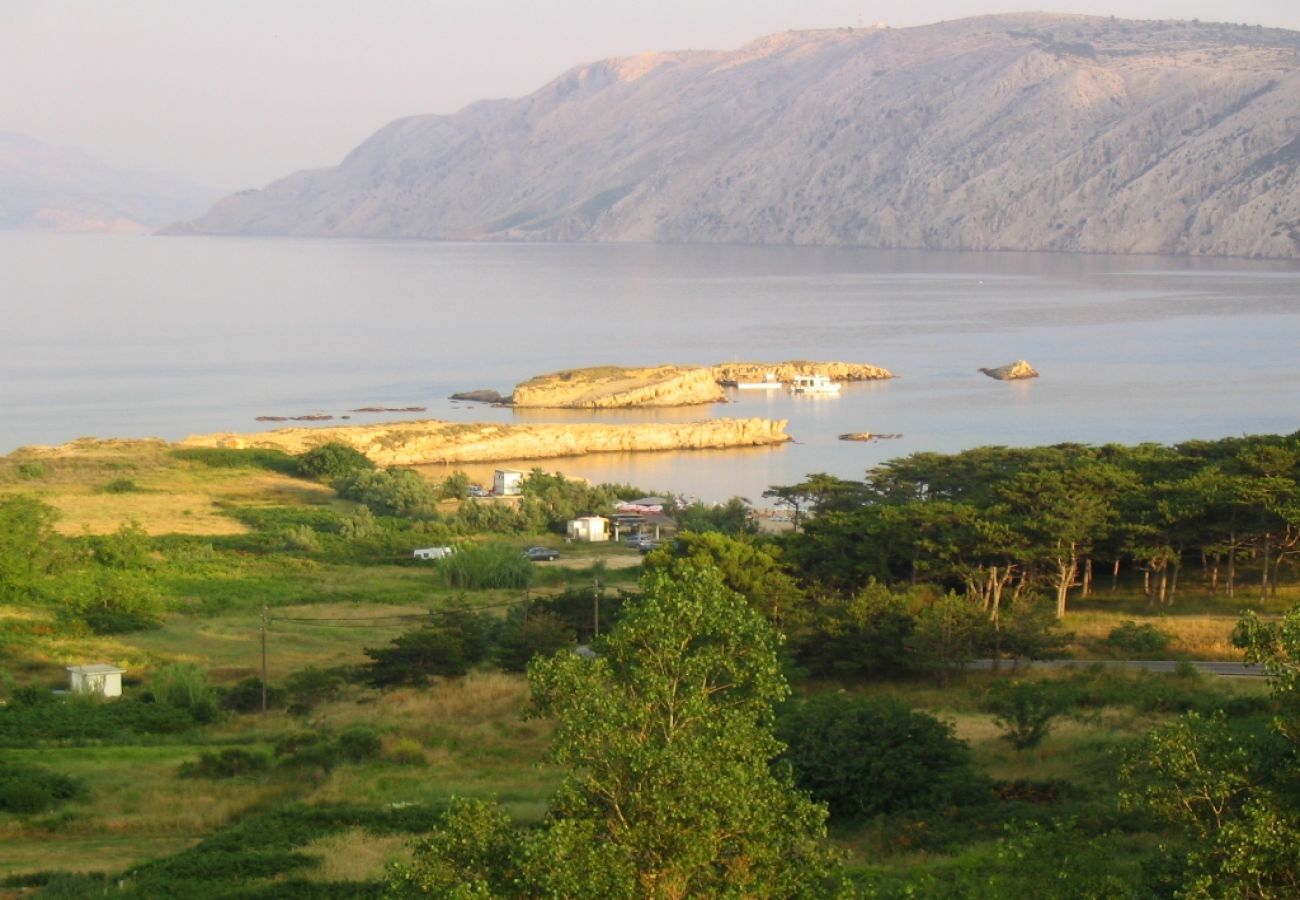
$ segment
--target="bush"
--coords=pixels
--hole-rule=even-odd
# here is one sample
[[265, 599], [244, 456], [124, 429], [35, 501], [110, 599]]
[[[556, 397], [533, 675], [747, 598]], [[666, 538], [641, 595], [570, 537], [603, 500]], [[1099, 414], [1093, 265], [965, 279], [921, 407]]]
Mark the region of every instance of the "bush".
[[514, 547], [499, 544], [463, 545], [452, 555], [439, 562], [439, 569], [448, 586], [466, 590], [489, 589], [524, 589], [531, 583], [535, 570], [533, 564]]
[[176, 448], [170, 451], [174, 458], [199, 463], [214, 468], [260, 468], [288, 475], [297, 475], [299, 471], [298, 460], [283, 451], [271, 449], [241, 449], [218, 447], [207, 448]]
[[281, 536], [282, 549], [292, 552], [318, 552], [321, 548], [317, 533], [308, 525], [297, 525], [286, 529]]
[[51, 771], [43, 767], [10, 763], [0, 769], [0, 811], [22, 814], [31, 814], [45, 812], [59, 803], [81, 797], [85, 793], [83, 783], [78, 779]]
[[328, 480], [338, 479], [357, 471], [366, 471], [375, 469], [375, 464], [364, 454], [352, 447], [338, 442], [330, 442], [307, 451], [297, 457], [297, 466], [299, 473], [306, 477]]
[[223, 779], [262, 773], [270, 767], [270, 760], [263, 754], [259, 754], [236, 748], [228, 748], [216, 753], [204, 752], [197, 761], [182, 763], [178, 773], [179, 777], [186, 778]]
[[1172, 638], [1149, 623], [1138, 624], [1132, 621], [1125, 621], [1110, 631], [1105, 643], [1114, 650], [1127, 655], [1137, 655], [1163, 652], [1170, 644]]
[[553, 612], [537, 611], [525, 617], [523, 610], [511, 610], [497, 640], [493, 655], [495, 663], [506, 671], [523, 672], [535, 655], [550, 656], [563, 649], [576, 645], [576, 631], [559, 616]]
[[992, 714], [994, 723], [1004, 730], [1003, 738], [1009, 741], [1016, 749], [1027, 749], [1038, 745], [1051, 730], [1053, 720], [1072, 704], [1067, 688], [1048, 682], [999, 681], [991, 685], [981, 704], [983, 710]]
[[[220, 693], [220, 706], [224, 709], [239, 713], [250, 713], [262, 711], [262, 682], [259, 677], [251, 676], [238, 682]], [[267, 709], [274, 709], [284, 706], [286, 697], [285, 689], [268, 684], [266, 691]]]
[[375, 514], [423, 518], [435, 518], [439, 492], [414, 470], [393, 468], [383, 470], [361, 469], [350, 472], [334, 480], [332, 485], [340, 497], [367, 505]]
[[381, 687], [402, 684], [424, 684], [432, 677], [460, 677], [487, 657], [490, 646], [491, 622], [487, 616], [459, 608], [432, 612], [433, 624], [400, 635], [385, 648], [365, 648], [364, 653], [373, 660], [365, 668], [365, 678], [372, 686]]
[[218, 710], [217, 698], [215, 692], [208, 683], [206, 674], [196, 666], [187, 664], [179, 664], [164, 667], [155, 672], [150, 684], [152, 693], [157, 702], [188, 711], [196, 722], [209, 722], [215, 720]]
[[334, 699], [341, 693], [345, 678], [343, 670], [337, 668], [329, 669], [322, 669], [315, 667], [308, 667], [292, 673], [285, 678], [284, 687], [289, 712], [298, 715], [307, 713], [322, 703]]
[[382, 750], [382, 739], [376, 730], [367, 726], [356, 725], [348, 728], [339, 735], [336, 742], [339, 757], [351, 763], [358, 763], [378, 757]]
[[421, 744], [413, 738], [406, 737], [398, 740], [389, 752], [388, 756], [391, 761], [397, 764], [422, 766], [428, 764], [428, 759]]
[[88, 628], [96, 635], [121, 634], [156, 628], [162, 624], [164, 608], [161, 594], [149, 575], [143, 572], [97, 566], [89, 570], [63, 578], [64, 603], [58, 613], [61, 625], [75, 629]]
[[[42, 741], [130, 743], [147, 734], [172, 734], [185, 731], [195, 725], [195, 719], [188, 710], [162, 704], [123, 700], [105, 702], [102, 698], [86, 697], [70, 697], [65, 699], [43, 700], [29, 705], [16, 702], [0, 709], [0, 746], [31, 746]], [[49, 691], [41, 691], [47, 698]]]
[[133, 492], [140, 490], [134, 481], [128, 478], [117, 478], [108, 482], [103, 486], [103, 490], [107, 493], [117, 494]]
[[17, 473], [21, 478], [31, 480], [43, 478], [48, 474], [48, 470], [44, 464], [38, 461], [29, 461], [18, 464], [17, 469]]
[[784, 709], [778, 718], [776, 736], [788, 746], [783, 757], [791, 765], [797, 785], [828, 806], [832, 820], [851, 823], [881, 813], [932, 808], [946, 804], [974, 777], [969, 768], [969, 748], [955, 736], [953, 726], [889, 698], [852, 697], [828, 692]]

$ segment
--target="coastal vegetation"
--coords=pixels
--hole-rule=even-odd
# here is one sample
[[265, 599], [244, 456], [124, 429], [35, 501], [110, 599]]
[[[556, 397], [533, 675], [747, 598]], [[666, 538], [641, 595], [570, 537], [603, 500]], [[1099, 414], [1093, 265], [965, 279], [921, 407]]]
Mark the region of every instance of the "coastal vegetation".
[[[0, 884], [49, 896], [369, 896], [440, 891], [450, 877], [500, 896], [595, 889], [617, 896], [706, 895], [723, 875], [765, 896], [999, 897], [1053, 887], [1059, 897], [1291, 896], [1300, 872], [1294, 753], [1300, 594], [1292, 571], [1300, 532], [1300, 435], [1138, 446], [994, 448], [898, 458], [851, 481], [819, 474], [768, 493], [791, 512], [788, 531], [774, 533], [742, 500], [677, 508], [679, 533], [644, 557], [626, 545], [562, 545], [560, 562], [533, 564], [519, 553], [527, 543], [557, 546], [565, 521], [646, 493], [629, 485], [588, 485], [535, 469], [518, 499], [471, 499], [463, 476], [430, 481], [328, 444], [297, 455], [265, 449], [172, 447], [156, 442], [80, 442], [59, 453], [21, 451], [0, 461]], [[68, 664], [105, 661], [126, 669], [121, 699], [55, 695]], [[1246, 658], [1271, 678], [1212, 678], [1192, 662]], [[1117, 662], [1155, 658], [1182, 662], [1166, 673], [1124, 669]], [[413, 547], [454, 546], [447, 560], [417, 561]], [[1025, 667], [1024, 662], [1072, 658], [1075, 667]]]

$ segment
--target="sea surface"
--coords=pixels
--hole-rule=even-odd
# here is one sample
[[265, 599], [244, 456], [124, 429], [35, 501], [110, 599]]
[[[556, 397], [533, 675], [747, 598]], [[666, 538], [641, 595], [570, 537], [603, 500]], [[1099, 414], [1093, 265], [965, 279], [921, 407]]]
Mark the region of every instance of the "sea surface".
[[[466, 421], [680, 421], [719, 416], [784, 418], [796, 442], [778, 448], [600, 456], [520, 464], [718, 501], [738, 494], [760, 503], [762, 490], [818, 471], [856, 479], [870, 466], [917, 451], [954, 451], [984, 444], [1159, 442], [1300, 430], [1300, 263], [1009, 253], [953, 253], [781, 247], [501, 244], [0, 233], [0, 454], [28, 444], [56, 444], [84, 436], [181, 438], [192, 433], [262, 430], [257, 415], [350, 415], [353, 423], [424, 417]], [[883, 365], [898, 376], [887, 382], [847, 385], [838, 398], [733, 391], [731, 404], [662, 411], [516, 411], [448, 400], [452, 392], [491, 387], [507, 394], [517, 381], [557, 369], [602, 364], [710, 364], [731, 360], [839, 360]], [[1042, 376], [1027, 382], [1000, 383], [976, 371], [1027, 358]], [[354, 413], [361, 406], [428, 407], [416, 416]], [[850, 430], [900, 436], [868, 443], [839, 441]], [[490, 467], [466, 467], [481, 480]]]

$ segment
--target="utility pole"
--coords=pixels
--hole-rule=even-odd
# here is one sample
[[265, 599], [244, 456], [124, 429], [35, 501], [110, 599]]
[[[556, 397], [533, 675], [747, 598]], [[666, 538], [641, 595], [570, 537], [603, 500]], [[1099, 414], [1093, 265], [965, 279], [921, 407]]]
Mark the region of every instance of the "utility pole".
[[600, 633], [599, 616], [600, 583], [598, 578], [593, 579], [593, 636], [598, 638]]
[[267, 711], [268, 704], [267, 652], [267, 608], [264, 603], [261, 608], [260, 632], [261, 652], [261, 710], [264, 715]]

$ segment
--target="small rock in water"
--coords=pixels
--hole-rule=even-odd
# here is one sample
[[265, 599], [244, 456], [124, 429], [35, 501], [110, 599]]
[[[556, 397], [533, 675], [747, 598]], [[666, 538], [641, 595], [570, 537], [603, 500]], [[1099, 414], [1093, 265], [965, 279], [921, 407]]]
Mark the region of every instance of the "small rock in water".
[[1000, 380], [1015, 380], [1039, 377], [1039, 373], [1025, 360], [1021, 359], [1013, 363], [994, 368], [980, 368], [979, 371], [988, 376]]
[[498, 391], [486, 389], [455, 393], [448, 399], [497, 404], [505, 402], [508, 398], [503, 397]]

